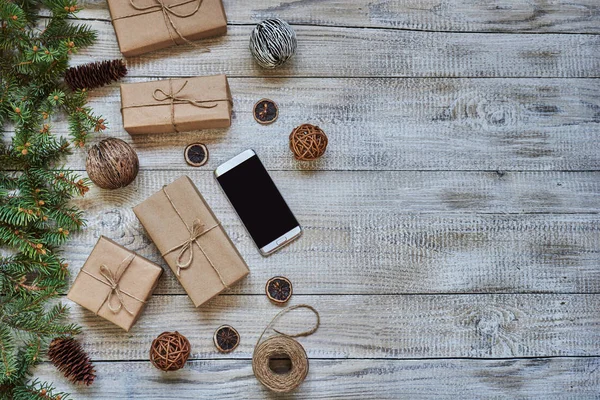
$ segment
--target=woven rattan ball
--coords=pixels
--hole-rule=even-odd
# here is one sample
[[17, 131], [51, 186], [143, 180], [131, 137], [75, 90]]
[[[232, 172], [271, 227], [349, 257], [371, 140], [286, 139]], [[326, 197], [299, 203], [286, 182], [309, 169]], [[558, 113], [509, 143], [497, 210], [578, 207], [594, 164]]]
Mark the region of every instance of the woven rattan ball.
[[138, 173], [139, 165], [138, 156], [131, 146], [122, 140], [115, 138], [107, 138], [90, 148], [86, 162], [86, 168], [89, 178], [99, 187], [105, 189], [115, 189], [127, 186], [135, 179]]
[[150, 360], [155, 367], [164, 371], [174, 371], [183, 368], [189, 356], [191, 349], [190, 343], [186, 337], [176, 331], [174, 332], [162, 332], [157, 338], [153, 340], [150, 351]]
[[297, 160], [304, 161], [314, 160], [320, 157], [324, 154], [329, 140], [323, 130], [316, 126], [309, 124], [304, 124], [295, 128], [291, 133], [289, 138], [290, 142], [290, 148]]

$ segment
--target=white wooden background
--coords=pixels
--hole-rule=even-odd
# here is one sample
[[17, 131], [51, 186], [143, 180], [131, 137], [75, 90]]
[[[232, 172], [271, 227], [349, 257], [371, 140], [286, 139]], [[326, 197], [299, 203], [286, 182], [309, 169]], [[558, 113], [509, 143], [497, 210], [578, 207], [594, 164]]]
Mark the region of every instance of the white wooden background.
[[[292, 279], [295, 291], [291, 304], [308, 303], [320, 310], [323, 325], [315, 335], [301, 340], [312, 361], [307, 381], [289, 399], [363, 398], [599, 398], [600, 389], [600, 4], [595, 0], [330, 0], [224, 0], [230, 26], [226, 37], [208, 40], [212, 52], [205, 55], [186, 45], [128, 59], [128, 81], [227, 73], [236, 105], [231, 129], [132, 138], [122, 129], [118, 84], [93, 92], [90, 104], [110, 121], [108, 134], [131, 142], [140, 156], [141, 172], [132, 186], [116, 191], [93, 190], [77, 204], [86, 211], [89, 228], [73, 237], [65, 252], [75, 276], [100, 234], [165, 265], [130, 209], [181, 174], [188, 174], [199, 187], [250, 266], [251, 275], [238, 286], [196, 310], [168, 270], [137, 325], [128, 334], [72, 303], [72, 317], [85, 328], [81, 337], [97, 368], [98, 378], [91, 388], [72, 387], [46, 362], [35, 373], [82, 399], [194, 399], [277, 398], [258, 384], [251, 371], [251, 350], [261, 330], [279, 309], [269, 303], [263, 293], [265, 280], [279, 273]], [[210, 174], [218, 164], [247, 148], [255, 148], [306, 230], [303, 238], [274, 256], [262, 259]], [[294, 25], [300, 46], [294, 61], [275, 71], [262, 71], [252, 60], [246, 45], [253, 25], [268, 17], [282, 17]], [[151, 340], [164, 330], [178, 330], [192, 341], [192, 354], [185, 370], [166, 374], [154, 369], [147, 359]], [[74, 58], [76, 63], [120, 57], [105, 0], [88, 0], [79, 17], [99, 31], [98, 45]], [[286, 146], [289, 130], [305, 121], [319, 125], [329, 134], [330, 146], [322, 160], [304, 164], [294, 161]], [[235, 326], [243, 337], [239, 348], [229, 356], [217, 353], [211, 335], [223, 322]], [[272, 126], [258, 126], [251, 117], [252, 104], [263, 96], [274, 99], [280, 106], [280, 119]], [[208, 165], [196, 170], [185, 165], [181, 150], [192, 141], [205, 142], [211, 151]], [[85, 154], [81, 151], [69, 159], [68, 166], [84, 172]], [[300, 313], [287, 327], [310, 325], [311, 317]]]

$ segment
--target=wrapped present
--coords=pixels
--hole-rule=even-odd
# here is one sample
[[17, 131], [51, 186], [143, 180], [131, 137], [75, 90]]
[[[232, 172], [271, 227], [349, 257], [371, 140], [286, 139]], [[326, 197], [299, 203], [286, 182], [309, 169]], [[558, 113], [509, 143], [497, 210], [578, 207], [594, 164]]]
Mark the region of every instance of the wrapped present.
[[227, 23], [225, 11], [222, 4], [222, 0], [108, 0], [108, 3], [112, 21], [121, 53], [126, 57], [138, 55], [175, 45], [190, 43], [194, 40], [226, 34], [227, 28]]
[[249, 273], [248, 267], [221, 225], [191, 180], [186, 176], [182, 176], [156, 193], [134, 208], [134, 212], [195, 305], [199, 306], [237, 282]]
[[105, 237], [101, 236], [75, 280], [67, 296], [71, 300], [122, 328], [127, 332], [134, 325], [155, 288], [163, 271], [161, 267], [150, 261], [130, 251]]
[[145, 134], [168, 133], [204, 129], [223, 128], [231, 126], [232, 102], [231, 95], [226, 75], [212, 76], [154, 81], [138, 83], [121, 84], [122, 113], [124, 129], [131, 134]]

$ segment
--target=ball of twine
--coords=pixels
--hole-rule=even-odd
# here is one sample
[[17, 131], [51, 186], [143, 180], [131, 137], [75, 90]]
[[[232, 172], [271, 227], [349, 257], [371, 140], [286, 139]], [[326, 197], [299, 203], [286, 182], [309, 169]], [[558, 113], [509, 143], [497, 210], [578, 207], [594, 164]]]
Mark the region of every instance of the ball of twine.
[[316, 126], [309, 124], [304, 124], [295, 128], [291, 133], [289, 137], [290, 143], [290, 148], [297, 160], [304, 161], [314, 160], [320, 157], [324, 154], [329, 140], [323, 130]]
[[139, 162], [137, 154], [129, 144], [120, 139], [114, 138], [107, 138], [90, 148], [86, 162], [86, 168], [89, 178], [99, 187], [105, 189], [115, 189], [127, 186], [136, 178], [139, 168]]
[[184, 366], [189, 356], [191, 349], [190, 343], [186, 337], [176, 331], [174, 332], [162, 332], [157, 338], [153, 340], [150, 351], [150, 362], [157, 368], [164, 371], [172, 371], [180, 369]]
[[[257, 379], [265, 386], [274, 392], [283, 393], [291, 391], [298, 387], [305, 379], [309, 370], [309, 362], [305, 351], [301, 344], [292, 338], [285, 336], [274, 336], [259, 344], [255, 349], [253, 357], [253, 371]], [[271, 362], [275, 359], [289, 359], [291, 363], [289, 371], [285, 373], [279, 373], [271, 369]]]
[[[308, 336], [316, 332], [320, 324], [320, 316], [316, 309], [306, 304], [300, 304], [283, 309], [274, 317], [261, 334], [254, 349], [252, 366], [255, 376], [262, 384], [272, 391], [280, 393], [290, 392], [299, 386], [305, 379], [309, 370], [309, 364], [307, 355], [302, 345], [293, 338], [297, 337]], [[293, 334], [284, 333], [272, 327], [279, 318], [289, 312], [301, 308], [309, 310], [316, 316], [316, 323], [311, 329]], [[278, 334], [261, 342], [264, 335], [271, 328]], [[275, 362], [283, 362], [285, 367], [282, 371], [275, 367]]]
[[275, 68], [283, 64], [294, 55], [297, 45], [296, 34], [292, 27], [285, 21], [278, 19], [269, 19], [263, 21], [257, 25], [251, 33], [250, 42], [250, 49], [252, 54], [258, 63], [263, 67], [269, 69]]

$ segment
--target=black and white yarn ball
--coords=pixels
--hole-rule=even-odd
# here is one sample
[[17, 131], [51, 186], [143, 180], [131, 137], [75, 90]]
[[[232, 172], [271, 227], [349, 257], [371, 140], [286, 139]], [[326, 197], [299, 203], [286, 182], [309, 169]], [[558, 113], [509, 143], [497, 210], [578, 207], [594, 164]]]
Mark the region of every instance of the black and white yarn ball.
[[292, 27], [285, 21], [278, 19], [268, 19], [258, 24], [251, 33], [250, 44], [250, 49], [252, 54], [258, 63], [264, 68], [273, 69], [283, 64], [294, 55], [297, 45], [296, 34]]

